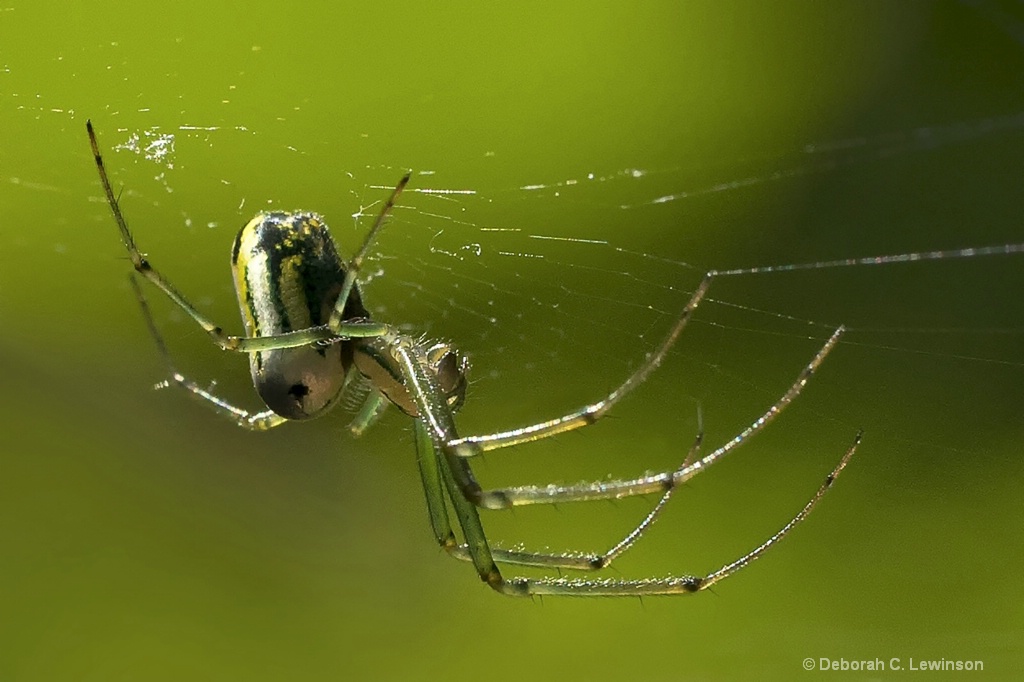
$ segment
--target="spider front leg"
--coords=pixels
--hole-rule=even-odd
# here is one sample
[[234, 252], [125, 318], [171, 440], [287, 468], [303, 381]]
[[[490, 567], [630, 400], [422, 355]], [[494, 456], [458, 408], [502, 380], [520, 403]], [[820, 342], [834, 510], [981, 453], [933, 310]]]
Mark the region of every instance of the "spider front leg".
[[388, 326], [366, 320], [348, 320], [343, 316], [355, 286], [355, 281], [366, 253], [394, 205], [395, 201], [409, 179], [409, 174], [403, 177], [384, 207], [355, 257], [345, 270], [338, 297], [326, 324], [310, 325], [290, 331], [242, 337], [230, 335], [200, 312], [158, 271], [154, 268], [138, 248], [121, 211], [107, 173], [91, 121], [87, 121], [87, 131], [94, 159], [107, 202], [120, 231], [121, 238], [135, 270], [159, 289], [206, 332], [214, 343], [223, 350], [251, 353], [309, 346], [315, 343], [335, 341], [342, 338], [362, 338], [384, 335]]

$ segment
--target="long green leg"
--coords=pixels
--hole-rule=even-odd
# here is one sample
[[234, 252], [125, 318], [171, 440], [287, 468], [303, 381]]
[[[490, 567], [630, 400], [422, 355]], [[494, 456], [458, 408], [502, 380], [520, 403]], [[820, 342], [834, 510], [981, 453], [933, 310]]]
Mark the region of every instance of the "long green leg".
[[[673, 487], [666, 490], [653, 508], [641, 522], [619, 542], [597, 559], [594, 568], [606, 568], [615, 559], [623, 554], [637, 542], [643, 534], [657, 519], [677, 488]], [[703, 430], [701, 426], [696, 438], [680, 468], [686, 468], [692, 462], [700, 448], [703, 438]], [[701, 418], [698, 414], [698, 423]]]
[[648, 377], [662, 362], [703, 299], [712, 281], [712, 275], [708, 274], [698, 285], [676, 322], [661, 343], [625, 381], [603, 399], [561, 417], [528, 426], [493, 434], [460, 438], [449, 443], [460, 457], [474, 457], [486, 451], [508, 447], [553, 436], [593, 424], [601, 418], [630, 392], [645, 381]]
[[650, 596], [684, 594], [694, 593], [708, 588], [744, 568], [765, 554], [806, 518], [826, 493], [852, 457], [860, 441], [860, 433], [852, 444], [812, 497], [797, 514], [778, 531], [757, 547], [740, 558], [703, 577], [685, 576], [635, 580], [596, 580], [559, 578], [530, 580], [516, 579], [526, 595], [591, 596]]
[[[502, 578], [493, 562], [486, 563], [490, 556], [476, 507], [460, 496], [457, 484], [446, 468], [445, 478], [452, 501], [467, 536], [476, 538], [476, 544], [470, 541], [468, 550], [479, 571], [481, 566], [494, 566], [494, 572], [481, 571], [481, 575], [488, 584], [499, 592], [512, 596], [530, 596], [543, 595], [588, 597], [651, 596], [688, 594], [704, 590], [750, 565], [777, 544], [807, 517], [824, 496], [852, 457], [860, 441], [859, 433], [855, 441], [803, 508], [778, 531], [751, 551], [741, 557], [702, 577], [686, 575], [634, 580], [559, 578]], [[440, 460], [444, 466], [457, 462], [466, 465], [464, 460]], [[532, 565], [546, 565], [538, 561]]]
[[[441, 479], [438, 459], [429, 434], [421, 421], [415, 420], [415, 437], [418, 461], [432, 530], [438, 543], [448, 554], [460, 560], [470, 562], [473, 558], [466, 544], [458, 542], [451, 526], [445, 502], [445, 489]], [[491, 552], [495, 562], [561, 569], [594, 570], [601, 557], [587, 554], [549, 554], [492, 548]]]
[[468, 551], [482, 579], [499, 592], [512, 596], [556, 595], [561, 596], [649, 596], [686, 594], [704, 590], [751, 564], [779, 542], [806, 518], [826, 493], [852, 457], [860, 441], [860, 433], [852, 444], [812, 497], [795, 516], [778, 531], [751, 551], [703, 577], [691, 576], [674, 576], [640, 580], [548, 578], [537, 579], [518, 577], [509, 579], [503, 578], [495, 565], [475, 506], [461, 495], [457, 482], [448, 467], [456, 465], [469, 466], [464, 460], [457, 458], [440, 459], [444, 478], [455, 510], [467, 539]]
[[[123, 216], [109, 180], [91, 121], [87, 121], [87, 130], [92, 150], [104, 192], [133, 266], [137, 272], [158, 288], [203, 329], [217, 346], [225, 350], [247, 353], [304, 346], [319, 342], [335, 341], [341, 338], [358, 338], [379, 336], [388, 333], [388, 325], [366, 321], [343, 322], [339, 316], [336, 321], [333, 314], [329, 324], [280, 334], [257, 337], [242, 337], [229, 335], [200, 312], [158, 271], [149, 262], [138, 248]], [[348, 285], [345, 295], [346, 300], [354, 284], [354, 277], [350, 283], [351, 268], [345, 279]], [[364, 255], [372, 237], [372, 233], [361, 251]], [[344, 307], [345, 300], [339, 297], [338, 311]], [[388, 203], [389, 208], [397, 192]]]
[[[441, 477], [439, 460], [426, 428], [420, 420], [415, 420], [415, 437], [418, 463], [426, 498], [431, 527], [438, 545], [456, 559], [472, 562], [473, 558], [468, 545], [457, 540], [450, 522], [445, 502], [446, 492]], [[491, 552], [494, 562], [559, 569], [592, 570], [602, 567], [602, 557], [597, 555], [568, 553], [562, 554], [538, 553], [519, 550], [507, 550], [492, 548]]]
[[414, 425], [415, 444], [417, 453], [417, 461], [425, 494], [430, 523], [438, 544], [450, 554], [460, 546], [456, 539], [447, 514], [437, 457], [428, 432], [421, 420], [415, 420]]
[[[447, 451], [446, 442], [457, 436], [453, 415], [439, 388], [435, 375], [430, 372], [422, 349], [406, 336], [397, 335], [389, 341], [394, 355], [400, 364], [407, 388], [413, 396], [418, 408], [417, 439], [421, 470], [432, 522], [438, 540], [447, 549], [450, 542], [451, 530], [437, 482], [438, 474], [446, 489], [464, 538], [464, 548], [482, 580], [496, 590], [503, 591], [506, 584], [494, 560], [475, 506], [462, 495], [460, 483], [467, 477], [473, 480], [466, 460], [453, 456]], [[432, 457], [425, 454], [428, 439], [433, 450]], [[459, 467], [459, 483], [455, 479], [451, 467]]]
[[[491, 547], [494, 560], [499, 563], [532, 566], [546, 568], [569, 569], [584, 571], [594, 571], [606, 568], [617, 558], [634, 545], [642, 535], [655, 521], [670, 499], [675, 489], [673, 488], [665, 492], [655, 506], [635, 528], [608, 550], [600, 554], [576, 552], [557, 553], [545, 553], [516, 550], [509, 551]], [[685, 460], [683, 466], [689, 465], [699, 448], [703, 435], [698, 435]], [[467, 553], [459, 551], [449, 551], [457, 558], [469, 561], [473, 560]], [[459, 546], [457, 550], [462, 550], [465, 546]]]
[[130, 275], [129, 281], [138, 301], [148, 329], [169, 372], [169, 378], [163, 385], [175, 385], [185, 390], [216, 412], [243, 428], [254, 431], [265, 431], [285, 423], [286, 419], [269, 410], [253, 413], [233, 405], [199, 386], [179, 373], [175, 367], [166, 344], [155, 323], [147, 302], [135, 277]]
[[[424, 421], [417, 419], [415, 432], [419, 466], [424, 487], [431, 524], [436, 539], [441, 547], [457, 558], [467, 559], [473, 563], [481, 579], [493, 588], [500, 591], [504, 581], [498, 569], [486, 539], [476, 508], [462, 497], [448, 470], [445, 460], [437, 456], [435, 439]], [[447, 513], [442, 482], [447, 491], [465, 538], [465, 544], [459, 544], [454, 535]]]
[[[699, 460], [676, 470], [629, 480], [588, 482], [566, 486], [551, 485], [545, 486], [521, 486], [490, 490], [482, 490], [471, 480], [462, 481], [466, 496], [485, 508], [498, 509], [530, 504], [551, 504], [565, 502], [618, 498], [656, 493], [661, 494], [689, 480], [747, 441], [771, 422], [798, 396], [817, 369], [836, 345], [845, 330], [840, 326], [809, 363], [805, 366], [789, 389], [761, 416], [728, 442]], [[452, 448], [457, 451], [462, 441], [456, 441]]]
[[[476, 507], [478, 502], [465, 494], [466, 487], [477, 484], [466, 459], [460, 456], [450, 442], [458, 438], [453, 416], [419, 347], [405, 336], [396, 335], [388, 340], [401, 369], [407, 388], [418, 406], [417, 439], [423, 479], [435, 535], [442, 546], [456, 544], [438, 486], [438, 476], [430, 462], [435, 462], [464, 536], [465, 544], [452, 554], [459, 556], [464, 552], [473, 563], [481, 579], [496, 591], [513, 596], [552, 595], [575, 596], [633, 596], [683, 594], [700, 591], [740, 570], [760, 557], [806, 518], [831, 486], [853, 455], [860, 441], [860, 434], [814, 495], [792, 519], [767, 540], [740, 558], [703, 577], [686, 576], [636, 580], [595, 580], [558, 578], [536, 579], [519, 577], [508, 579], [503, 577], [495, 561], [501, 556], [491, 550]], [[655, 490], [663, 493], [662, 500], [638, 528], [608, 553], [611, 558], [618, 556], [637, 540], [641, 532], [653, 522], [674, 487], [663, 485]], [[680, 480], [686, 480], [705, 468], [727, 451], [722, 449], [696, 462], [686, 464], [692, 459], [698, 440], [678, 472]], [[812, 362], [795, 385], [797, 392], [821, 359]], [[774, 417], [779, 409], [773, 409], [746, 431], [757, 429], [760, 422]], [[818, 355], [822, 355], [839, 339], [841, 328]], [[561, 565], [554, 562], [527, 562], [536, 565]]]
[[[675, 488], [665, 492], [654, 507], [639, 524], [622, 539], [602, 554], [574, 552], [558, 553], [544, 553], [521, 550], [504, 550], [497, 548], [490, 548], [494, 559], [498, 563], [533, 566], [543, 568], [570, 569], [582, 571], [594, 571], [606, 568], [617, 558], [634, 545], [642, 535], [655, 521], [670, 499]], [[464, 545], [446, 545], [442, 543], [453, 557], [466, 561], [473, 561]], [[686, 466], [694, 459], [703, 437], [699, 433], [682, 466]], [[417, 421], [418, 435], [417, 446], [419, 450], [421, 439], [428, 438], [421, 423]], [[421, 467], [426, 460], [421, 453], [420, 459]], [[434, 523], [435, 533], [439, 526]], [[447, 515], [443, 523], [448, 524]], [[428, 485], [424, 478], [424, 487]]]
[[[445, 451], [445, 441], [457, 435], [452, 414], [419, 348], [406, 337], [397, 335], [390, 339], [395, 358], [399, 361], [408, 388], [416, 401], [420, 416], [416, 421], [416, 443], [419, 465], [433, 531], [440, 546], [455, 557], [472, 562], [482, 580], [498, 591], [516, 594], [517, 588], [503, 580], [495, 560], [518, 564], [587, 569], [593, 557], [545, 555], [516, 551], [490, 550], [476, 507], [462, 495], [458, 481], [472, 476], [467, 461]], [[444, 501], [446, 491], [465, 539], [462, 545], [455, 539]], [[457, 477], [452, 471], [453, 466], [458, 469]]]
[[495, 562], [480, 519], [477, 507], [464, 497], [451, 469], [452, 466], [469, 467], [465, 460], [449, 457], [439, 457], [437, 461], [455, 513], [463, 532], [467, 552], [481, 579], [492, 588], [501, 593], [518, 596], [525, 596], [523, 579], [506, 580], [501, 574]]

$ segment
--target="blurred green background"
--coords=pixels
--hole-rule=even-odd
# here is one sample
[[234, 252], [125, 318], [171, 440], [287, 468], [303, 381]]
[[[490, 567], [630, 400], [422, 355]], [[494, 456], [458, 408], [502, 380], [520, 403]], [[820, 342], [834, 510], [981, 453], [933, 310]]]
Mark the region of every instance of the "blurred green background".
[[[403, 168], [417, 171], [372, 261], [365, 295], [379, 318], [458, 343], [473, 358], [473, 385], [459, 424], [470, 434], [553, 417], [605, 393], [652, 348], [704, 270], [1024, 242], [1024, 16], [1019, 7], [994, 3], [473, 3], [180, 3], [162, 4], [0, 2], [0, 363], [3, 391], [0, 430], [0, 680], [553, 679], [810, 679], [837, 674], [803, 670], [803, 658], [983, 660], [987, 679], [1019, 679], [1024, 672], [1024, 493], [1023, 255], [721, 279], [663, 368], [607, 421], [583, 432], [489, 456], [476, 470], [489, 486], [623, 476], [675, 467], [694, 435], [699, 405], [710, 445], [724, 442], [780, 396], [836, 323], [852, 329], [798, 402], [758, 439], [682, 491], [664, 517], [608, 575], [628, 577], [711, 571], [761, 542], [801, 507], [861, 427], [863, 448], [815, 515], [762, 561], [706, 593], [686, 598], [518, 601], [498, 596], [437, 549], [430, 536], [406, 418], [391, 413], [361, 441], [348, 437], [343, 414], [261, 435], [243, 433], [178, 394], [151, 390], [163, 371], [127, 285], [128, 264], [99, 188], [84, 129], [93, 119], [127, 218], [154, 263], [210, 316], [239, 331], [226, 257], [236, 229], [264, 206], [320, 210], [350, 252]], [[490, 534], [505, 547], [605, 550], [645, 515], [651, 499], [484, 515]], [[240, 404], [256, 407], [243, 358], [225, 356], [165, 301], [153, 295], [154, 311], [182, 370]], [[857, 679], [899, 678], [888, 672], [844, 674]]]

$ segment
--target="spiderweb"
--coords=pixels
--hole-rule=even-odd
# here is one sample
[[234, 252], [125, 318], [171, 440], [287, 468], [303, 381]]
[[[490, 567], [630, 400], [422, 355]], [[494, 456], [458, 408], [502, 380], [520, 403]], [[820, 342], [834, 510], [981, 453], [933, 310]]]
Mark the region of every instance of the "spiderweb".
[[[475, 394], [517, 392], [527, 402], [538, 384], [567, 386], [565, 394], [598, 396], [644, 357], [671, 325], [704, 271], [724, 270], [688, 333], [698, 339], [678, 350], [714, 386], [731, 367], [735, 372], [721, 392], [749, 389], [742, 378], [750, 362], [719, 364], [733, 350], [762, 364], [786, 357], [790, 374], [839, 323], [849, 327], [843, 346], [857, 348], [856, 358], [875, 360], [873, 381], [883, 382], [885, 367], [912, 359], [940, 375], [951, 368], [959, 376], [1001, 370], [1021, 375], [1021, 306], [1002, 294], [1020, 278], [1020, 230], [1010, 221], [990, 233], [971, 222], [954, 225], [927, 217], [885, 225], [833, 225], [804, 216], [802, 225], [767, 234], [751, 218], [713, 218], [710, 228], [691, 217], [728, 202], [743, 203], [761, 189], [784, 195], [834, 181], [853, 182], [900, 167], [918, 165], [930, 172], [956, 162], [962, 150], [1020, 141], [1024, 115], [1016, 114], [805, 144], [791, 153], [722, 163], [720, 169], [634, 168], [583, 172], [574, 177], [528, 181], [516, 187], [492, 189], [447, 185], [442, 172], [421, 174], [396, 216], [371, 267], [366, 287], [380, 314], [429, 335], [455, 339], [474, 361]], [[707, 399], [710, 392], [687, 382], [678, 389], [698, 404]], [[900, 256], [890, 263], [873, 259], [877, 256]], [[957, 249], [989, 246], [989, 253]]]
[[[501, 173], [497, 162], [466, 180], [445, 167], [417, 171], [368, 259], [360, 282], [373, 315], [415, 335], [454, 342], [472, 360], [471, 389], [460, 422], [466, 432], [486, 432], [550, 418], [602, 397], [642, 361], [670, 328], [704, 272], [720, 271], [708, 296], [665, 364], [636, 396], [614, 412], [627, 423], [620, 438], [633, 443], [640, 423], [654, 440], [689, 440], [702, 420], [712, 443], [731, 437], [779, 396], [840, 323], [848, 332], [814, 384], [819, 397], [800, 398], [801, 411], [832, 449], [863, 427], [873, 437], [961, 456], [980, 447], [975, 431], [1012, 432], [1013, 406], [1024, 399], [1024, 305], [1008, 292], [1022, 290], [1020, 201], [1014, 198], [1013, 153], [1024, 140], [1024, 113], [1014, 113], [867, 133], [672, 167], [587, 168], [558, 178]], [[353, 211], [348, 226], [332, 207], [323, 208], [344, 253], [357, 246], [402, 170], [369, 166], [343, 174], [340, 205]], [[175, 134], [149, 130], [118, 146], [170, 171], [175, 164]], [[244, 196], [236, 200], [240, 224], [265, 202], [280, 208], [292, 203]], [[177, 135], [250, 135], [249, 131], [188, 126]], [[225, 227], [183, 211], [183, 224]], [[161, 172], [154, 180], [171, 193], [178, 187]], [[201, 304], [232, 296], [220, 276], [221, 290]], [[679, 441], [665, 455], [685, 448]], [[565, 478], [580, 476], [569, 466]]]

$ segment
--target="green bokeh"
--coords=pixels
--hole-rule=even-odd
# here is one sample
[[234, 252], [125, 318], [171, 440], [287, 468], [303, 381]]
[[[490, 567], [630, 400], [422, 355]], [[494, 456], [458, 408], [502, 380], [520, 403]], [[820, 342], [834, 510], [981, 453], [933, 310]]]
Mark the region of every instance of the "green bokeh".
[[[410, 189], [471, 188], [477, 193], [447, 200], [410, 191], [384, 237], [368, 296], [381, 317], [460, 342], [473, 358], [475, 383], [460, 423], [471, 433], [552, 417], [602, 394], [650, 349], [700, 274], [635, 253], [723, 268], [1024, 241], [1024, 50], [1016, 18], [987, 3], [576, 3], [523, 5], [325, 3], [124, 5], [9, 1], [0, 8], [0, 386], [0, 680], [446, 679], [782, 679], [830, 676], [802, 671], [802, 659], [983, 659], [987, 679], [1018, 679], [1024, 672], [1024, 590], [1021, 586], [1024, 457], [1022, 256], [721, 279], [708, 302], [663, 370], [604, 425], [487, 459], [478, 470], [489, 485], [625, 476], [673, 466], [691, 441], [699, 402], [711, 444], [723, 442], [779, 396], [836, 322], [853, 328], [803, 398], [744, 453], [690, 484], [648, 538], [610, 574], [631, 577], [712, 570], [758, 544], [799, 508], [861, 427], [865, 445], [818, 513], [766, 559], [708, 593], [680, 599], [515, 601], [494, 594], [431, 543], [407, 422], [394, 413], [359, 442], [348, 437], [342, 415], [261, 435], [242, 433], [178, 395], [150, 390], [163, 371], [127, 288], [127, 268], [84, 138], [86, 117], [95, 123], [126, 213], [144, 251], [209, 315], [238, 330], [226, 254], [236, 228], [266, 204], [321, 210], [348, 251], [369, 223], [347, 217], [379, 200], [406, 167], [418, 170]], [[650, 500], [484, 516], [496, 539], [555, 549], [608, 547], [645, 514]], [[251, 407], [243, 360], [215, 352], [183, 317], [154, 296], [156, 315], [185, 371]], [[174, 154], [158, 162], [119, 147], [146, 133], [175, 135]], [[610, 242], [629, 251], [528, 240], [531, 233]], [[446, 260], [439, 250], [480, 243], [480, 258]], [[499, 257], [505, 243], [546, 259]], [[824, 323], [813, 327], [751, 310], [762, 309]]]

